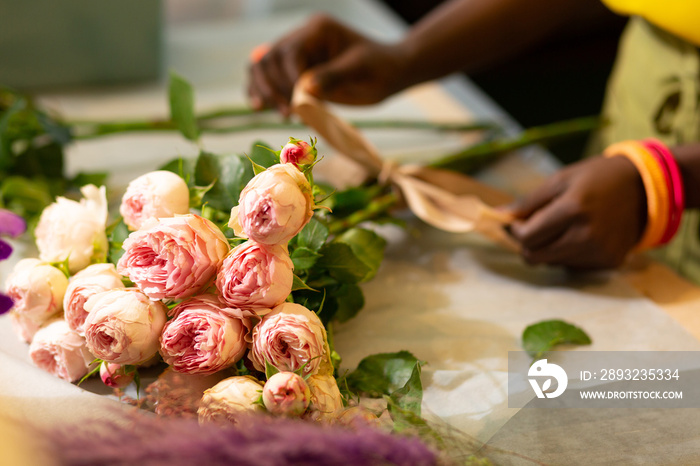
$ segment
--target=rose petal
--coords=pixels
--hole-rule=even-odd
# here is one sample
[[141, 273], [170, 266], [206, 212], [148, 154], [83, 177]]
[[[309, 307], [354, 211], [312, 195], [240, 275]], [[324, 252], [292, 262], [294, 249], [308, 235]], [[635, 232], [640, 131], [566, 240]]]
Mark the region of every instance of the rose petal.
[[22, 217], [9, 211], [4, 209], [0, 209], [0, 234], [10, 235], [12, 237], [18, 237], [26, 231], [26, 222]]
[[8, 258], [12, 252], [12, 248], [10, 244], [5, 241], [1, 239], [0, 240], [0, 260], [4, 260]]

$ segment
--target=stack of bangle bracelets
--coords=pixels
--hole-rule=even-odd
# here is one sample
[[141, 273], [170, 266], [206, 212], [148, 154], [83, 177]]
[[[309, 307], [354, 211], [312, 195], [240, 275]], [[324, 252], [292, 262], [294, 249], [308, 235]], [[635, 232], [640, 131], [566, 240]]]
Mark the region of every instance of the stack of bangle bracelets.
[[646, 139], [639, 141], [626, 141], [613, 144], [604, 151], [605, 157], [618, 156], [627, 157], [636, 167], [642, 179], [647, 199], [647, 222], [640, 241], [636, 246], [634, 250], [643, 250], [659, 246], [668, 243], [674, 236], [678, 230], [685, 205], [683, 182], [678, 164], [668, 148], [662, 143], [655, 139]]

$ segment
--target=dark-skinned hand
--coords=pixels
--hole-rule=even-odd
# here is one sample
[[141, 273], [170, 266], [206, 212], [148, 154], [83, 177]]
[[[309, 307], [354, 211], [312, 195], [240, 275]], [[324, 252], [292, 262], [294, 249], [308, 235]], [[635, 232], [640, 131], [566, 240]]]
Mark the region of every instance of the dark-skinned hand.
[[584, 160], [565, 168], [551, 177], [534, 192], [509, 208], [517, 219], [511, 226], [510, 231], [514, 238], [522, 244], [522, 256], [529, 264], [547, 264], [585, 270], [609, 268], [619, 266], [641, 237], [646, 221], [646, 196], [641, 178], [631, 161], [621, 156], [609, 158], [597, 157]]
[[275, 108], [285, 116], [289, 115], [291, 94], [295, 84], [302, 74], [307, 73], [304, 80], [307, 92], [321, 99], [344, 104], [361, 105], [376, 103], [403, 88], [402, 81], [404, 63], [398, 47], [375, 42], [363, 36], [328, 16], [316, 15], [305, 25], [279, 40], [256, 62], [250, 63], [248, 92], [251, 104], [256, 109]]

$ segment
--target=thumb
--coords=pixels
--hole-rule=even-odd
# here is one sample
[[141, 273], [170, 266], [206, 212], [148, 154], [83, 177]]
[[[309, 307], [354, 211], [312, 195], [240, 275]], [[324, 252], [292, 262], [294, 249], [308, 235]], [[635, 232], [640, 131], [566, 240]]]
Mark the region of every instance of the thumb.
[[528, 218], [535, 212], [548, 204], [565, 190], [565, 182], [561, 179], [550, 179], [541, 186], [536, 189], [531, 193], [507, 206], [504, 206], [502, 209], [510, 213], [517, 218], [523, 219]]

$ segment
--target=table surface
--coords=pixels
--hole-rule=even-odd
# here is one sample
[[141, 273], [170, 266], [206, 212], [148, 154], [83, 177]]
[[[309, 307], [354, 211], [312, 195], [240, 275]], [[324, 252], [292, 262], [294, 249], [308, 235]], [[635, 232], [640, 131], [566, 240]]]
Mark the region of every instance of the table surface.
[[[367, 305], [355, 319], [336, 328], [336, 344], [345, 368], [353, 368], [367, 354], [406, 349], [428, 363], [423, 370], [424, 410], [455, 429], [465, 438], [521, 453], [544, 463], [590, 464], [615, 462], [646, 464], [675, 461], [679, 454], [695, 460], [700, 442], [695, 435], [670, 449], [667, 432], [653, 429], [618, 437], [619, 444], [630, 448], [610, 448], [610, 442], [596, 448], [602, 425], [610, 427], [612, 414], [600, 415], [581, 426], [567, 414], [555, 417], [566, 428], [545, 430], [548, 437], [537, 436], [532, 419], [526, 419], [507, 404], [507, 351], [520, 351], [520, 335], [528, 324], [555, 317], [581, 326], [592, 338], [594, 344], [578, 351], [649, 350], [700, 350], [700, 318], [697, 312], [700, 290], [660, 265], [640, 257], [621, 271], [574, 278], [557, 269], [527, 267], [517, 256], [501, 250], [473, 235], [455, 235], [437, 231], [407, 216], [408, 228], [382, 227], [381, 231], [389, 240], [386, 259], [375, 279], [363, 286]], [[165, 32], [166, 68], [175, 70], [195, 84], [197, 107], [201, 110], [244, 103], [245, 68], [248, 51], [261, 42], [273, 40], [299, 25], [313, 12], [326, 11], [381, 40], [396, 40], [406, 28], [390, 12], [369, 0], [326, 2], [315, 0], [220, 1], [193, 2], [166, 1], [167, 25]], [[113, 402], [52, 378], [29, 365], [25, 346], [16, 342], [6, 318], [0, 318], [0, 367], [13, 377], [0, 377], [0, 398], [7, 414], [47, 423], [78, 418], [103, 406], [107, 411]], [[518, 126], [464, 77], [452, 77], [437, 83], [419, 86], [369, 108], [336, 108], [347, 117], [412, 117], [461, 122], [473, 118], [495, 119], [514, 131]], [[195, 156], [197, 148], [176, 135], [138, 135], [105, 138], [77, 143], [68, 152], [68, 171], [110, 169], [115, 196], [130, 179], [178, 155]], [[42, 102], [69, 117], [103, 119], [167, 114], [166, 82], [107, 89], [82, 89], [42, 95]], [[516, 194], [527, 192], [558, 166], [544, 151], [534, 148], [511, 155], [479, 175], [482, 180]], [[463, 145], [469, 137], [446, 137], [428, 132], [382, 131], [366, 132], [385, 157], [405, 161], [427, 159]], [[202, 146], [214, 152], [242, 152], [261, 139], [277, 145], [291, 135], [278, 130], [230, 135], [206, 135]], [[629, 426], [638, 425], [641, 409], [627, 416]], [[530, 462], [509, 455], [499, 460], [505, 463]], [[11, 260], [0, 267], [4, 277], [12, 264]], [[332, 167], [333, 153], [321, 143]], [[669, 413], [657, 413], [659, 427]]]

